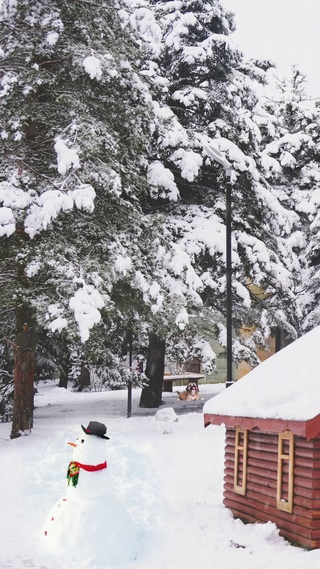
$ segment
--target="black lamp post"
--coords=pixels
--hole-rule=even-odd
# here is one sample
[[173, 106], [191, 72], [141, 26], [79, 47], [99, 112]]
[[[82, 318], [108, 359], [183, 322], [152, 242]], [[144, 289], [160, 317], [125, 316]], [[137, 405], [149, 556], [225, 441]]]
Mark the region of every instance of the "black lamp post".
[[226, 176], [226, 316], [227, 370], [226, 388], [233, 384], [232, 355], [232, 246], [231, 242], [232, 226], [232, 195], [231, 164], [225, 158], [220, 151], [209, 145], [204, 145], [204, 149], [210, 157], [219, 163], [224, 167]]
[[[127, 418], [130, 418], [132, 413], [132, 380], [130, 376], [129, 378], [128, 384], [127, 403]], [[129, 356], [129, 368], [131, 374], [132, 368], [133, 342], [132, 333], [131, 329], [128, 332], [129, 340], [128, 344]]]

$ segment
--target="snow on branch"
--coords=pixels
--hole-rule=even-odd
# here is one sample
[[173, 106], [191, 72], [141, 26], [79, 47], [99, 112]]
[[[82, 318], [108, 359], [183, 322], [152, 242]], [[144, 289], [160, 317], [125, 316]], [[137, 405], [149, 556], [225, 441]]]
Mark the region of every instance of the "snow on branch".
[[179, 122], [173, 112], [168, 105], [159, 106], [159, 102], [153, 101], [152, 104], [160, 134], [158, 142], [160, 147], [163, 148], [181, 146], [187, 146], [189, 143], [188, 133]]
[[38, 233], [49, 226], [50, 223], [55, 220], [61, 211], [71, 211], [75, 204], [78, 209], [84, 209], [92, 213], [94, 206], [95, 191], [92, 186], [87, 184], [79, 184], [75, 189], [69, 192], [63, 192], [59, 190], [48, 190], [39, 196], [29, 210], [25, 220], [25, 232], [32, 238]]
[[273, 141], [267, 145], [265, 149], [268, 154], [278, 154], [282, 148], [282, 146], [286, 145], [287, 150], [298, 151], [304, 143], [311, 147], [315, 145], [311, 137], [307, 134], [302, 133], [298, 132], [299, 133], [287, 133], [278, 140]]
[[78, 209], [83, 209], [92, 212], [94, 209], [94, 200], [96, 196], [95, 190], [91, 185], [87, 184], [80, 184], [76, 188], [76, 189], [71, 192], [70, 195], [75, 204]]
[[100, 310], [104, 307], [105, 303], [99, 291], [90, 285], [84, 285], [83, 287], [78, 289], [73, 297], [69, 300], [69, 307], [74, 311], [75, 319], [78, 324], [79, 328], [81, 341], [84, 343], [88, 340], [90, 332], [94, 325], [98, 323], [101, 319], [101, 315]]
[[151, 187], [150, 190], [150, 194], [153, 199], [157, 199], [159, 197], [165, 199], [170, 199], [170, 201], [177, 201], [180, 197], [178, 189], [174, 180], [174, 177], [171, 171], [167, 168], [159, 161], [151, 162], [148, 167], [147, 180]]
[[57, 136], [56, 141], [54, 146], [57, 156], [58, 167], [58, 171], [61, 175], [65, 175], [70, 168], [76, 169], [80, 168], [80, 162], [78, 154], [76, 149], [72, 148], [68, 148], [66, 142], [61, 138]]
[[124, 255], [118, 254], [115, 259], [114, 263], [114, 267], [115, 271], [123, 277], [124, 277], [131, 271], [132, 267], [132, 261], [130, 257], [126, 255]]
[[25, 232], [32, 238], [42, 230], [47, 228], [50, 223], [56, 218], [61, 211], [66, 211], [71, 210], [73, 206], [73, 202], [72, 198], [59, 190], [49, 190], [40, 195], [35, 203], [31, 207], [25, 220]]
[[8, 207], [13, 209], [23, 209], [29, 206], [32, 202], [33, 198], [29, 192], [24, 191], [17, 186], [18, 182], [17, 178], [14, 174], [11, 179], [7, 181], [0, 182], [0, 201], [4, 207]]
[[189, 321], [189, 316], [186, 309], [184, 307], [179, 313], [176, 318], [175, 322], [178, 327], [180, 330], [184, 330], [187, 325], [188, 325]]
[[216, 358], [216, 354], [212, 348], [209, 342], [202, 338], [198, 338], [194, 344], [194, 348], [195, 352], [201, 360], [201, 364], [202, 370], [206, 373], [211, 373], [216, 370], [215, 364]]
[[181, 48], [181, 37], [188, 35], [189, 27], [197, 25], [197, 20], [194, 14], [190, 13], [180, 15], [179, 25], [173, 26], [172, 27], [165, 40], [166, 46], [171, 47], [177, 51]]
[[264, 151], [263, 153], [262, 151], [260, 162], [266, 176], [268, 177], [274, 174], [279, 174], [283, 171], [278, 161], [274, 158], [270, 156]]
[[62, 311], [61, 307], [57, 304], [52, 304], [48, 306], [48, 310], [47, 319], [52, 318], [54, 318], [53, 319], [48, 326], [49, 330], [53, 332], [57, 331], [61, 332], [60, 331], [68, 326], [68, 322], [67, 319], [62, 316]]
[[191, 182], [198, 176], [199, 170], [203, 163], [203, 159], [201, 155], [192, 151], [186, 151], [180, 148], [171, 155], [173, 162], [180, 167], [182, 177], [186, 179]]
[[109, 53], [105, 53], [103, 54], [99, 54], [99, 58], [92, 54], [88, 56], [82, 61], [82, 65], [85, 71], [89, 76], [93, 80], [101, 81], [103, 77], [107, 81], [117, 76], [118, 72], [115, 66], [115, 61], [113, 56]]
[[59, 38], [60, 37], [58, 33], [54, 31], [49, 31], [46, 37], [46, 41], [50, 46], [54, 46], [57, 42]]
[[95, 79], [100, 80], [102, 77], [102, 70], [100, 60], [96, 57], [92, 55], [87, 57], [83, 60], [83, 66], [86, 72], [90, 77], [91, 79]]
[[134, 281], [136, 286], [143, 294], [143, 298], [145, 303], [151, 305], [151, 309], [153, 313], [157, 312], [162, 308], [164, 297], [161, 291], [161, 287], [156, 281], [152, 281], [150, 285], [142, 272], [138, 270], [134, 276]]
[[140, 37], [144, 40], [149, 50], [155, 58], [161, 54], [162, 40], [162, 32], [160, 27], [156, 20], [154, 13], [149, 9], [145, 7], [139, 7], [129, 16], [125, 10], [119, 10], [118, 13], [122, 21], [125, 26], [129, 24], [132, 30], [139, 33]]
[[5, 207], [1, 207], [0, 210], [0, 236], [7, 236], [7, 237], [14, 233], [15, 229], [15, 221], [12, 210], [9, 208]]

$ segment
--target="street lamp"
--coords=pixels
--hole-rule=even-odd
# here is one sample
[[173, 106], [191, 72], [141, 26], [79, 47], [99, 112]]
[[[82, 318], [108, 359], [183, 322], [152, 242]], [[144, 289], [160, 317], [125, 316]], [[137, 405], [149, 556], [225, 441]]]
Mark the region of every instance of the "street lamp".
[[133, 339], [132, 330], [128, 330], [128, 342], [129, 360], [128, 364], [130, 373], [129, 374], [128, 386], [127, 399], [127, 418], [130, 418], [132, 413], [132, 379], [131, 375], [132, 369], [133, 344]]
[[226, 388], [233, 384], [232, 355], [232, 255], [231, 234], [232, 228], [231, 224], [232, 216], [232, 205], [231, 196], [232, 192], [231, 169], [231, 165], [221, 152], [212, 146], [208, 145], [204, 145], [203, 148], [212, 159], [219, 163], [224, 167], [226, 176], [226, 307], [227, 357], [227, 375]]

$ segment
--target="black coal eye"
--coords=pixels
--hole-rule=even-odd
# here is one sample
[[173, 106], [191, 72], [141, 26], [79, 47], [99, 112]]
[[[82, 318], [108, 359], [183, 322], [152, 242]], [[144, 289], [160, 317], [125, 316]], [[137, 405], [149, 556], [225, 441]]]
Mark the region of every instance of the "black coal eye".
[[83, 439], [81, 439], [81, 443], [84, 443], [86, 441]]

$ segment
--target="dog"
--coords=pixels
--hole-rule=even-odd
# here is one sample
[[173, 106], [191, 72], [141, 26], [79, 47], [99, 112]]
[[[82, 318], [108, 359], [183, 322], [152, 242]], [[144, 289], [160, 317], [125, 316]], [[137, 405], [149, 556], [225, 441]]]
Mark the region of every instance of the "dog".
[[179, 400], [183, 400], [187, 401], [198, 400], [200, 399], [199, 392], [199, 390], [197, 384], [193, 382], [191, 382], [186, 386], [186, 390], [182, 392], [177, 392]]

